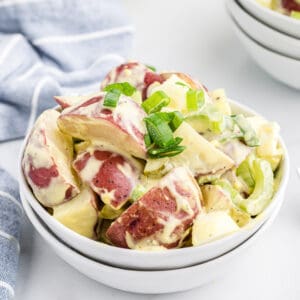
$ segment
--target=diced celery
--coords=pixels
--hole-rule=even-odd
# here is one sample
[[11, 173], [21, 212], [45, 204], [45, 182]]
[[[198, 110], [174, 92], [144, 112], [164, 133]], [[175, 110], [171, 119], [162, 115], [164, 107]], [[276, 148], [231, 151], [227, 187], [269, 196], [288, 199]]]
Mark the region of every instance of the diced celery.
[[226, 124], [225, 115], [224, 115], [217, 111], [215, 107], [213, 105], [209, 105], [207, 104], [204, 109], [199, 112], [191, 114], [188, 115], [185, 119], [185, 121], [191, 125], [196, 131], [200, 132], [204, 132], [208, 130], [209, 130], [215, 133], [222, 133], [225, 128]]
[[137, 184], [133, 190], [130, 196], [130, 198], [131, 202], [135, 202], [136, 201], [140, 198], [146, 193], [146, 189], [143, 185], [139, 184]]
[[99, 217], [105, 219], [113, 220], [120, 216], [124, 209], [120, 209], [116, 210], [111, 207], [108, 205], [104, 205], [104, 206], [101, 210], [99, 214]]
[[229, 181], [224, 179], [220, 179], [215, 181], [214, 184], [217, 185], [221, 186], [230, 196], [232, 201], [235, 205], [239, 206], [239, 205], [243, 200], [243, 198], [236, 189], [233, 188]]
[[241, 177], [248, 186], [250, 190], [250, 192], [252, 192], [255, 185], [255, 182], [252, 174], [253, 172], [253, 164], [254, 156], [252, 155], [250, 155], [240, 164], [236, 171], [236, 175]]
[[253, 162], [253, 176], [255, 181], [255, 185], [253, 193], [246, 199], [240, 202], [240, 207], [250, 214], [251, 216], [255, 216], [261, 213], [269, 203], [272, 198], [274, 190], [274, 183], [273, 172], [270, 163], [265, 160], [259, 159], [255, 159]]
[[248, 146], [254, 147], [259, 146], [259, 140], [257, 136], [255, 131], [247, 120], [243, 115], [236, 115], [232, 117], [232, 118], [238, 126], [243, 134], [243, 138], [245, 142]]

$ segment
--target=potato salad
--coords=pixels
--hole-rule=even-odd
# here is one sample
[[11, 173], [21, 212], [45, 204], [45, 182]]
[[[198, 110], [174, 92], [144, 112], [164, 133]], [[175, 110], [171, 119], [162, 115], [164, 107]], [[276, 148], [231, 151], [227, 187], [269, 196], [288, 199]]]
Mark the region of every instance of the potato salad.
[[298, 0], [257, 0], [257, 2], [266, 7], [282, 14], [292, 17], [292, 18], [300, 20], [300, 1]]
[[141, 250], [164, 250], [183, 247], [197, 246], [223, 237], [238, 231], [261, 214], [271, 201], [276, 189], [276, 182], [283, 157], [283, 152], [279, 142], [279, 126], [257, 115], [246, 115], [236, 110], [222, 89], [210, 91], [202, 84], [186, 74], [178, 72], [157, 72], [153, 67], [137, 62], [127, 62], [110, 71], [102, 82], [99, 91], [86, 95], [54, 96], [59, 108], [46, 110], [39, 116], [28, 138], [22, 161], [23, 173], [37, 200], [57, 221], [79, 234], [97, 241], [118, 247]]

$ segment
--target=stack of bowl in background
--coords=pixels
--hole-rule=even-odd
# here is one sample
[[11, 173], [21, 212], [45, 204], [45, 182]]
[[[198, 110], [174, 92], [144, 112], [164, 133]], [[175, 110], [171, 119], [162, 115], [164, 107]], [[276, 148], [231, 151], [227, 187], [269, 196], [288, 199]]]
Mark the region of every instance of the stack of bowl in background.
[[[109, 286], [126, 291], [141, 293], [162, 293], [184, 291], [207, 283], [225, 274], [241, 261], [246, 249], [270, 226], [278, 213], [283, 201], [289, 175], [289, 158], [284, 142], [279, 140], [284, 151], [284, 158], [281, 164], [279, 175], [280, 181], [278, 189], [271, 202], [265, 210], [247, 225], [231, 235], [222, 238], [199, 246], [151, 252], [119, 248], [89, 239], [74, 232], [57, 221], [42, 207], [33, 194], [26, 181], [23, 173], [21, 163], [24, 149], [30, 132], [24, 142], [19, 158], [20, 186], [20, 193], [25, 212], [33, 225], [49, 246], [64, 260], [80, 272], [93, 279]], [[229, 101], [234, 113], [242, 113], [246, 115], [252, 115], [257, 114], [250, 109], [233, 101]]]
[[238, 37], [244, 45], [246, 49], [259, 66], [276, 79], [294, 88], [300, 89], [300, 20], [294, 19], [288, 16], [283, 15], [259, 4], [256, 0], [226, 0], [227, 9], [235, 31]]

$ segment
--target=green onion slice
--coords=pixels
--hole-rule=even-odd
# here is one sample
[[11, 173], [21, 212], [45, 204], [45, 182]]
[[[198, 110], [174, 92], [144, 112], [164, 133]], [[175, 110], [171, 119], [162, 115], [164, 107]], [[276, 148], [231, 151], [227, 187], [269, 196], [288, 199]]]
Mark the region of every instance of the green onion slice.
[[204, 104], [205, 101], [204, 94], [203, 90], [195, 90], [189, 89], [186, 94], [186, 104], [188, 111], [196, 111], [201, 108]]
[[121, 93], [118, 89], [113, 89], [109, 91], [108, 91], [105, 96], [103, 105], [107, 107], [115, 108], [116, 107], [120, 97]]
[[172, 111], [173, 117], [170, 123], [171, 124], [169, 124], [173, 132], [181, 125], [184, 119], [183, 115], [178, 111], [174, 111], [173, 113]]
[[158, 115], [156, 114], [152, 114], [150, 115], [144, 119], [146, 124], [147, 129], [152, 141], [159, 147], [163, 148], [169, 146], [173, 141], [173, 133], [167, 122]]
[[186, 84], [182, 82], [179, 81], [174, 84], [178, 85], [183, 86], [185, 87], [189, 87], [188, 88], [190, 87]]
[[152, 145], [152, 141], [150, 136], [147, 132], [147, 134], [145, 134], [144, 139], [145, 144], [147, 148], [151, 146]]
[[132, 95], [136, 90], [136, 88], [129, 83], [127, 82], [123, 82], [121, 83], [114, 83], [106, 86], [103, 90], [108, 92], [113, 90], [117, 90], [121, 93], [127, 96], [132, 96]]
[[148, 150], [148, 154], [150, 158], [157, 158], [170, 157], [175, 156], [179, 154], [185, 150], [185, 146], [180, 146], [176, 145], [178, 146], [173, 146], [165, 148], [158, 148], [150, 149]]
[[146, 67], [154, 72], [156, 72], [156, 68], [154, 66], [150, 65], [146, 65]]
[[141, 105], [147, 114], [154, 113], [159, 111], [163, 108], [161, 107], [167, 106], [170, 102], [170, 98], [162, 91], [158, 91], [154, 93], [144, 101]]

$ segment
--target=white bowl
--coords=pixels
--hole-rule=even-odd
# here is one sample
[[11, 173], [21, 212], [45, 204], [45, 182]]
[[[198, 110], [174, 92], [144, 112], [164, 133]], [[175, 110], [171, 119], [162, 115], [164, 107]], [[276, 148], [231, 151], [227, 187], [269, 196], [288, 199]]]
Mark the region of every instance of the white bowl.
[[[281, 139], [281, 144], [284, 150], [284, 154], [285, 158], [282, 164], [283, 175], [280, 187], [273, 199], [266, 209], [249, 224], [237, 232], [223, 238], [200, 246], [178, 249], [172, 249], [165, 251], [157, 251], [153, 252], [125, 249], [112, 246], [92, 240], [80, 235], [61, 224], [49, 214], [39, 203], [34, 196], [26, 181], [22, 171], [21, 160], [26, 143], [27, 137], [20, 152], [19, 165], [20, 179], [19, 177], [20, 186], [23, 196], [38, 215], [57, 236], [68, 245], [85, 255], [95, 260], [114, 266], [132, 269], [147, 270], [160, 270], [182, 268], [206, 261], [221, 255], [234, 248], [252, 235], [272, 214], [277, 204], [282, 204], [289, 174], [289, 160], [287, 151], [283, 141]], [[256, 114], [250, 109], [232, 101], [231, 105], [235, 113], [244, 113], [250, 115]]]
[[234, 18], [230, 17], [234, 30], [238, 37], [244, 45], [246, 49], [255, 62], [272, 77], [293, 88], [300, 89], [300, 81], [299, 77], [300, 71], [300, 60], [293, 59], [289, 57], [279, 54], [266, 47], [249, 37], [233, 19]]
[[175, 270], [157, 271], [146, 271], [128, 270], [114, 267], [99, 263], [82, 255], [68, 247], [51, 233], [34, 212], [24, 197], [21, 197], [24, 209], [29, 219], [35, 228], [46, 242], [52, 247], [56, 254], [73, 267], [88, 277], [106, 285], [114, 288], [130, 292], [150, 294], [168, 293], [188, 290], [203, 285], [222, 276], [228, 272], [245, 257], [246, 250], [272, 223], [278, 213], [280, 208], [280, 204], [276, 207], [271, 216], [262, 226], [259, 230], [243, 243], [233, 250], [213, 260], [190, 267]]
[[243, 9], [243, 7], [235, 0], [227, 0], [226, 5], [229, 12], [234, 19], [237, 23], [251, 38], [265, 46], [280, 54], [296, 59], [300, 59], [300, 40], [279, 32], [266, 25], [255, 18]]
[[256, 0], [238, 0], [243, 5], [245, 9], [258, 19], [272, 27], [284, 33], [300, 39], [300, 21], [284, 15], [272, 10], [265, 7], [256, 2]]

